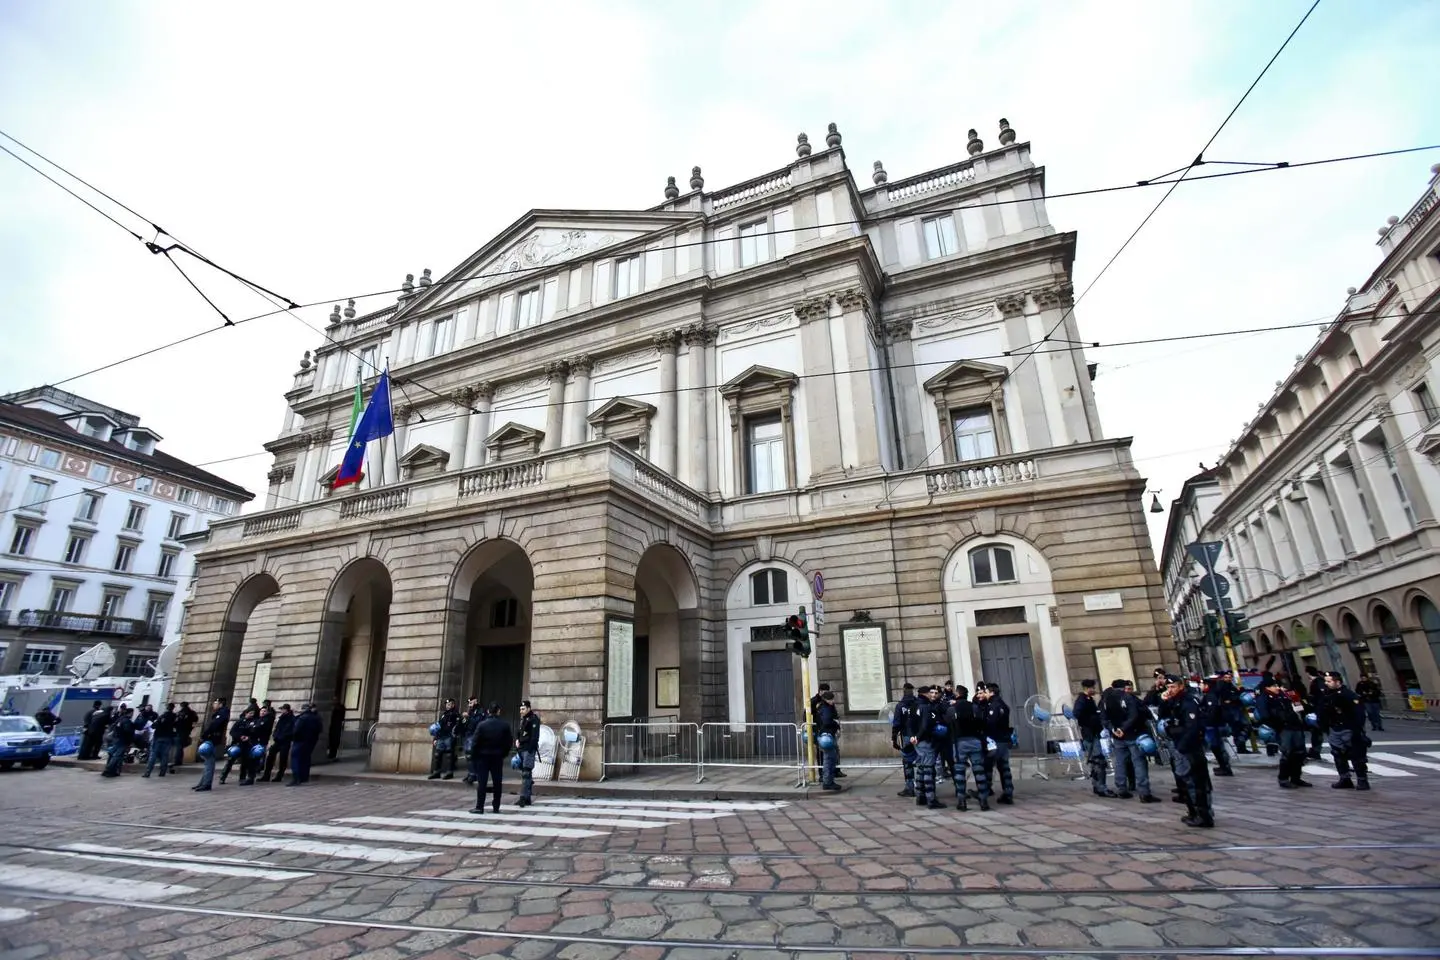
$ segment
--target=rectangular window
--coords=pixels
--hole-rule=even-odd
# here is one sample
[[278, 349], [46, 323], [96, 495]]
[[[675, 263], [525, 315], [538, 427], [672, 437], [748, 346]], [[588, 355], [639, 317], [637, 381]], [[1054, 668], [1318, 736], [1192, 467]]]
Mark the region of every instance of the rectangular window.
[[624, 298], [639, 292], [640, 288], [640, 257], [636, 255], [615, 260], [613, 274], [614, 299]]
[[785, 571], [777, 568], [771, 568], [752, 574], [752, 605], [756, 606], [788, 603], [788, 585]]
[[49, 469], [56, 469], [60, 466], [61, 458], [61, 454], [58, 450], [46, 449], [40, 454], [38, 462], [41, 467]]
[[96, 482], [105, 483], [109, 481], [111, 470], [108, 464], [93, 461], [87, 474], [88, 478]]
[[64, 559], [65, 563], [78, 564], [82, 562], [90, 539], [88, 536], [72, 535], [69, 539]]
[[57, 612], [67, 612], [74, 598], [74, 588], [69, 586], [55, 585], [52, 589], [49, 610]]
[[55, 674], [59, 672], [62, 655], [62, 650], [27, 648], [22, 655], [20, 666], [20, 674]]
[[351, 386], [362, 383], [365, 379], [375, 376], [380, 372], [376, 365], [376, 361], [379, 348], [375, 346], [363, 347], [356, 358], [352, 376]]
[[124, 529], [128, 531], [139, 531], [143, 529], [144, 522], [146, 514], [146, 506], [143, 504], [132, 502], [129, 506], [125, 523]]
[[101, 609], [101, 616], [105, 618], [118, 618], [123, 615], [124, 593], [108, 592], [103, 597]]
[[149, 657], [145, 654], [132, 653], [127, 655], [121, 675], [127, 677], [143, 677], [148, 675], [148, 663]]
[[991, 408], [977, 407], [952, 411], [952, 421], [957, 462], [994, 457], [998, 454]]
[[128, 572], [133, 558], [134, 546], [123, 543], [117, 546], [113, 567], [116, 572]]
[[516, 308], [515, 329], [522, 329], [535, 325], [540, 320], [541, 291], [536, 287], [519, 292], [516, 302]]
[[54, 482], [34, 477], [30, 477], [21, 506], [41, 513], [45, 512], [45, 506], [50, 497]]
[[922, 223], [927, 259], [935, 259], [952, 255], [958, 251], [958, 241], [953, 215], [947, 215], [925, 219]]
[[21, 556], [28, 556], [33, 543], [35, 528], [25, 525], [17, 524], [13, 533], [9, 551], [12, 555]]
[[740, 266], [745, 267], [755, 265], [769, 258], [767, 223], [764, 219], [751, 223], [741, 225], [739, 229], [740, 255]]
[[784, 428], [780, 416], [748, 419], [746, 425], [747, 459], [746, 493], [764, 493], [782, 490], [787, 487]]
[[429, 329], [428, 356], [435, 356], [446, 352], [451, 349], [454, 320], [453, 316], [434, 320]]
[[18, 438], [12, 437], [0, 439], [0, 454], [11, 458], [15, 455], [18, 445]]
[[157, 576], [163, 578], [170, 578], [173, 574], [174, 564], [178, 554], [167, 551], [162, 553], [157, 571]]
[[1383, 457], [1390, 477], [1393, 484], [1406, 521], [1409, 528], [1413, 530], [1415, 526], [1415, 516], [1401, 477], [1398, 468], [1398, 464], [1387, 444], [1382, 449]]
[[98, 518], [103, 495], [90, 491], [86, 491], [80, 495], [76, 517], [77, 521], [96, 522]]
[[171, 513], [167, 533], [167, 539], [172, 540], [177, 540], [180, 536], [184, 534], [188, 520], [188, 515], [181, 513]]
[[10, 581], [0, 581], [0, 611], [8, 611], [11, 607], [18, 591], [15, 583]]
[[153, 628], [158, 629], [163, 626], [168, 610], [170, 599], [166, 597], [152, 597], [149, 602], [146, 615], [146, 622]]
[[1412, 390], [1412, 394], [1420, 410], [1427, 425], [1440, 418], [1440, 409], [1437, 405], [1427, 383], [1421, 383]]
[[181, 487], [179, 490], [177, 499], [181, 504], [192, 505], [196, 502], [196, 492], [194, 489]]
[[137, 492], [146, 493], [151, 493], [154, 488], [154, 481], [152, 477], [146, 476], [142, 476], [135, 479], [134, 488]]
[[492, 607], [491, 628], [507, 628], [516, 626], [518, 621], [518, 601], [513, 597], [494, 602]]

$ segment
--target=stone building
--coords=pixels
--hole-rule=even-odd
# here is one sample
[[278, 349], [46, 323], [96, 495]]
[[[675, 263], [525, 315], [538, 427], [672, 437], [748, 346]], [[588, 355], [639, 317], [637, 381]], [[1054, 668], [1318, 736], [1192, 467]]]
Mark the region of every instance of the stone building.
[[[1185, 481], [1180, 496], [1171, 502], [1160, 552], [1160, 567], [1179, 661], [1185, 672], [1209, 674], [1230, 667], [1218, 630], [1219, 619], [1214, 602], [1205, 597], [1200, 587], [1205, 571], [1188, 552], [1188, 546], [1204, 539], [1202, 535], [1217, 505], [1223, 498], [1215, 472], [1202, 466], [1200, 472]], [[1222, 547], [1214, 563], [1215, 571], [1223, 576], [1233, 560]], [[1207, 629], [1207, 614], [1213, 618]]]
[[135, 415], [48, 385], [0, 396], [0, 674], [67, 676], [66, 667], [84, 650], [102, 641], [115, 647], [114, 676], [145, 676], [174, 620], [175, 598], [189, 584], [193, 558], [181, 538], [205, 527], [211, 520], [234, 516], [254, 496], [242, 488], [157, 448], [163, 438]]
[[1361, 288], [1350, 288], [1344, 308], [1265, 401], [1214, 470], [1223, 496], [1208, 522], [1204, 539], [1226, 541], [1227, 569], [1249, 620], [1253, 641], [1243, 653], [1261, 667], [1272, 658], [1292, 671], [1310, 666], [1344, 671], [1353, 684], [1361, 671], [1378, 677], [1391, 709], [1409, 709], [1408, 690], [1440, 709], [1440, 470], [1440, 381], [1435, 360], [1440, 347], [1440, 171], [1438, 164], [1424, 192], [1404, 217], [1392, 217], [1380, 230], [1381, 261]]
[[[429, 763], [427, 725], [445, 696], [532, 702], [552, 725], [575, 719], [593, 740], [603, 722], [635, 718], [792, 723], [800, 719], [800, 661], [786, 649], [781, 622], [804, 605], [818, 634], [809, 678], [832, 683], [848, 716], [873, 718], [904, 682], [999, 680], [1017, 707], [1033, 692], [1065, 697], [1080, 677], [1147, 670], [1174, 657], [1128, 440], [1104, 438], [1071, 302], [1076, 237], [1049, 224], [1043, 170], [1004, 120], [994, 150], [971, 131], [964, 161], [894, 181], [877, 161], [868, 185], [855, 182], [833, 123], [821, 146], [801, 135], [790, 164], [712, 193], [697, 166], [684, 190], [671, 177], [660, 205], [644, 210], [532, 210], [439, 279], [407, 280], [395, 304], [362, 315], [336, 306], [325, 346], [302, 363], [289, 393], [264, 512], [211, 526], [188, 611], [177, 696], [248, 695], [262, 664], [270, 698], [314, 701], [351, 738], [373, 733], [372, 766], [417, 771]], [[347, 437], [355, 383], [370, 387], [387, 358], [394, 377], [395, 436], [371, 446], [366, 484], [330, 491]]]

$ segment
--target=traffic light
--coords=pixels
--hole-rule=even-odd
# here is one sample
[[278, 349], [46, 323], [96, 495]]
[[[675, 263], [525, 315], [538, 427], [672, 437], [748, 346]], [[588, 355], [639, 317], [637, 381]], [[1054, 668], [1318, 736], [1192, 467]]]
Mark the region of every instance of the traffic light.
[[1221, 646], [1222, 638], [1218, 617], [1214, 614], [1204, 614], [1204, 633], [1206, 643], [1211, 646]]
[[803, 658], [808, 658], [811, 654], [811, 644], [806, 616], [803, 611], [799, 614], [787, 617], [785, 627], [792, 651]]
[[1247, 615], [1241, 611], [1229, 610], [1225, 612], [1227, 629], [1233, 640], [1249, 631], [1250, 623]]

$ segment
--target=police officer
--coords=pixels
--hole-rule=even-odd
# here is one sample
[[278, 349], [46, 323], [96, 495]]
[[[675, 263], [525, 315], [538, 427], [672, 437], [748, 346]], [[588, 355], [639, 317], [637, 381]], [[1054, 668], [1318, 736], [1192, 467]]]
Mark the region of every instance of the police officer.
[[[1358, 697], [1345, 685], [1341, 674], [1331, 671], [1324, 674], [1325, 691], [1318, 716], [1320, 728], [1326, 733], [1337, 772], [1341, 778], [1331, 786], [1337, 789], [1369, 790], [1367, 752], [1370, 741], [1364, 730], [1364, 717], [1363, 706]], [[1352, 783], [1350, 773], [1350, 766], [1354, 767], [1355, 778]]]
[[1147, 758], [1139, 743], [1139, 737], [1148, 731], [1150, 715], [1141, 702], [1132, 692], [1133, 686], [1128, 680], [1117, 680], [1105, 694], [1105, 713], [1112, 737], [1112, 752], [1115, 762], [1116, 790], [1120, 799], [1130, 799], [1132, 787], [1139, 795], [1142, 803], [1158, 803], [1151, 791]]
[[[273, 732], [273, 742], [267, 754], [261, 780], [263, 782], [280, 782], [284, 780], [293, 740], [296, 719], [289, 704], [282, 704], [277, 715]], [[278, 769], [275, 768], [278, 759]]]
[[476, 781], [476, 806], [470, 811], [475, 814], [484, 814], [486, 788], [493, 785], [492, 811], [497, 814], [500, 810], [504, 759], [515, 742], [515, 738], [510, 726], [500, 715], [500, 706], [492, 702], [486, 711], [472, 709], [469, 714], [476, 719], [474, 732], [471, 738], [470, 755], [473, 764], [478, 770]]
[[984, 721], [984, 731], [986, 739], [985, 770], [987, 783], [993, 792], [995, 773], [999, 774], [1002, 793], [998, 801], [1002, 805], [1013, 804], [1014, 788], [1010, 760], [1014, 731], [1011, 722], [1010, 708], [1003, 699], [999, 685], [991, 682], [981, 683], [976, 696], [982, 697], [980, 703]]
[[1293, 698], [1283, 691], [1279, 679], [1267, 675], [1261, 682], [1260, 695], [1257, 699], [1257, 711], [1261, 722], [1276, 731], [1279, 750], [1279, 785], [1282, 790], [1313, 786], [1301, 778], [1305, 758], [1305, 726], [1302, 714], [1304, 709], [1297, 696]]
[[1221, 677], [1217, 674], [1207, 679], [1201, 696], [1197, 698], [1202, 708], [1202, 717], [1205, 722], [1205, 741], [1213, 753], [1216, 763], [1214, 770], [1215, 776], [1228, 777], [1234, 776], [1225, 742], [1230, 732], [1224, 716]]
[[917, 756], [915, 748], [909, 741], [909, 732], [912, 728], [919, 705], [916, 697], [914, 685], [908, 682], [903, 685], [901, 698], [896, 707], [892, 720], [891, 740], [893, 748], [900, 751], [905, 784], [897, 796], [914, 798], [916, 794], [915, 785], [915, 767]]
[[943, 740], [943, 735], [937, 733], [937, 727], [943, 726], [942, 717], [938, 712], [939, 690], [928, 686], [919, 689], [918, 707], [907, 740], [916, 751], [916, 805], [936, 809], [945, 807], [936, 797], [936, 766], [937, 758], [936, 745], [937, 739]]
[[540, 716], [534, 710], [529, 700], [522, 700], [520, 710], [521, 715], [520, 726], [514, 745], [521, 756], [521, 769], [522, 773], [521, 792], [517, 805], [521, 807], [532, 805], [533, 771], [537, 756], [540, 733], [542, 722]]
[[479, 726], [488, 716], [488, 712], [480, 708], [478, 697], [472, 695], [469, 699], [466, 710], [462, 715], [463, 740], [467, 757], [467, 774], [463, 782], [467, 784], [477, 783], [480, 777], [480, 766], [474, 747], [474, 737]]
[[1215, 685], [1216, 693], [1224, 724], [1229, 729], [1237, 754], [1245, 754], [1250, 752], [1248, 744], [1248, 725], [1244, 708], [1239, 690], [1234, 681], [1233, 670], [1225, 669], [1219, 672]]
[[1175, 752], [1175, 773], [1188, 813], [1181, 823], [1198, 828], [1213, 828], [1215, 824], [1211, 796], [1211, 782], [1205, 752], [1206, 717], [1200, 702], [1183, 677], [1168, 673], [1164, 707], [1165, 726]]
[[826, 688], [820, 695], [821, 699], [814, 722], [817, 739], [823, 734], [830, 734], [831, 744], [828, 749], [822, 748], [822, 790], [835, 792], [842, 789], [835, 781], [838, 771], [839, 757], [838, 740], [841, 730], [838, 711], [834, 703], [834, 692]]
[[957, 795], [957, 810], [967, 810], [966, 775], [967, 767], [973, 774], [976, 786], [976, 793], [982, 812], [990, 809], [988, 799], [991, 793], [987, 772], [985, 703], [984, 699], [970, 700], [966, 688], [960, 686], [955, 689], [955, 698], [946, 709], [945, 720], [949, 732], [953, 761], [952, 776]]
[[1081, 689], [1072, 706], [1072, 715], [1080, 733], [1082, 747], [1087, 765], [1093, 792], [1098, 796], [1112, 798], [1117, 795], [1107, 787], [1108, 768], [1101, 744], [1104, 722], [1096, 697], [1097, 683], [1094, 679], [1083, 679], [1081, 683]]
[[444, 708], [437, 721], [439, 730], [433, 741], [432, 762], [432, 770], [427, 779], [452, 779], [457, 763], [456, 756], [455, 735], [461, 724], [461, 717], [454, 698], [446, 698]]

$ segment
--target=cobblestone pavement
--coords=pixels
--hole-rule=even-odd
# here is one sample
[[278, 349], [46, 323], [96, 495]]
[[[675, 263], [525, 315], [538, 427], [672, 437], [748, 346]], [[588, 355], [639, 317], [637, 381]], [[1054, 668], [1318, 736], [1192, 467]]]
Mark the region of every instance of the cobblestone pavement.
[[81, 769], [0, 772], [0, 960], [15, 958], [424, 957], [504, 957], [560, 960], [975, 956], [997, 957], [1440, 956], [1440, 820], [1426, 776], [1387, 778], [1368, 794], [1327, 789], [1334, 775], [1311, 768], [1316, 790], [1281, 792], [1259, 759], [1218, 783], [1216, 830], [1191, 830], [1177, 823], [1183, 807], [1094, 798], [1084, 783], [1022, 780], [1014, 807], [927, 811], [895, 796], [893, 784], [792, 801], [703, 801], [543, 796], [532, 808], [472, 816], [470, 794], [428, 782], [321, 782], [294, 789], [265, 784], [192, 793], [193, 777], [106, 780]]

